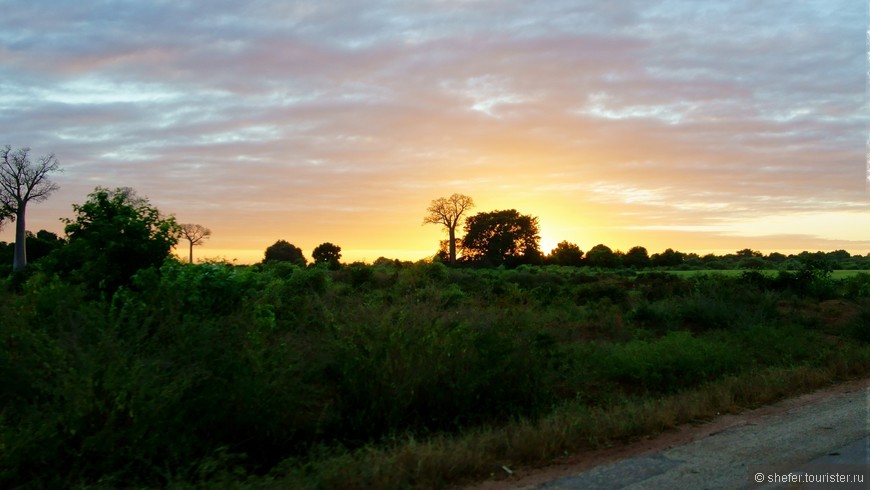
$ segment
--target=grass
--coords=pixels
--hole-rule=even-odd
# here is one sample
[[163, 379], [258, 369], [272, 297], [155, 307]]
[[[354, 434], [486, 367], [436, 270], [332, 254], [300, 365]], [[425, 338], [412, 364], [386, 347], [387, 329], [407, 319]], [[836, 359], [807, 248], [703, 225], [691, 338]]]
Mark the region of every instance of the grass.
[[[750, 271], [749, 269], [726, 269], [722, 270], [710, 269], [702, 270], [684, 270], [686, 271], [676, 270], [666, 271], [667, 273], [676, 275], [683, 278], [689, 278], [704, 275], [717, 275], [725, 277], [739, 277], [744, 273]], [[849, 278], [862, 274], [870, 274], [870, 270], [834, 270], [831, 275], [831, 279], [838, 280]], [[782, 271], [775, 269], [754, 270], [769, 277], [774, 277]]]
[[521, 268], [514, 270], [463, 270], [432, 263], [384, 267], [352, 266], [337, 271], [281, 265], [249, 267], [168, 263], [162, 269], [141, 271], [132, 285], [107, 299], [90, 297], [80, 286], [37, 273], [0, 297], [0, 406], [0, 486], [87, 488], [97, 486], [200, 488], [440, 488], [501, 472], [501, 466], [534, 466], [568, 453], [613, 444], [851, 377], [868, 375], [870, 360], [870, 277], [759, 280], [757, 275], [594, 274], [571, 268]]
[[326, 449], [322, 456], [307, 464], [263, 477], [249, 479], [242, 488], [379, 489], [406, 488], [431, 489], [447, 488], [462, 482], [507, 477], [503, 467], [513, 470], [543, 465], [571, 454], [620, 444], [673, 429], [682, 424], [708, 421], [722, 414], [731, 414], [825, 387], [837, 382], [867, 376], [870, 372], [870, 360], [865, 353], [844, 355], [828, 366], [775, 368], [723, 378], [688, 391], [664, 397], [621, 397], [602, 407], [592, 407], [578, 402], [561, 404], [540, 420], [522, 419], [498, 427], [478, 428], [457, 436], [441, 435], [422, 440], [411, 438], [396, 440], [388, 447], [370, 446], [354, 451], [338, 451], [332, 454]]

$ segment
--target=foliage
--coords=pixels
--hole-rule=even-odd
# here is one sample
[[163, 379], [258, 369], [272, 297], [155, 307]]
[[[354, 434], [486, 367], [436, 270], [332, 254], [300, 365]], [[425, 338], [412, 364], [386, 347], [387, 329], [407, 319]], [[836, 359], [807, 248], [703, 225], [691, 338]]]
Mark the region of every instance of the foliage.
[[45, 269], [82, 284], [89, 290], [111, 294], [120, 287], [129, 283], [131, 277], [141, 269], [160, 266], [170, 255], [171, 249], [177, 242], [180, 229], [174, 218], [165, 216], [145, 198], [139, 196], [130, 188], [109, 189], [98, 187], [89, 196], [85, 203], [73, 206], [76, 216], [71, 219], [64, 219], [68, 244], [54, 253], [49, 259]]
[[611, 249], [603, 244], [598, 244], [590, 249], [586, 254], [585, 263], [591, 267], [612, 268], [617, 268], [621, 263], [621, 258]]
[[625, 267], [640, 269], [650, 266], [650, 258], [647, 249], [641, 246], [634, 246], [622, 257], [622, 262]]
[[329, 242], [325, 242], [315, 247], [312, 253], [312, 257], [316, 264], [324, 264], [329, 268], [334, 270], [340, 268], [341, 250], [342, 248]]
[[465, 225], [465, 236], [462, 241], [463, 258], [472, 263], [479, 265], [495, 266], [499, 265], [516, 266], [525, 263], [540, 263], [542, 258], [539, 246], [540, 241], [538, 219], [529, 215], [523, 215], [513, 209], [480, 213], [467, 219]]
[[566, 241], [562, 241], [551, 251], [546, 260], [548, 264], [568, 266], [578, 266], [582, 265], [583, 251], [575, 244]]
[[307, 262], [300, 248], [295, 246], [284, 240], [279, 240], [265, 250], [265, 255], [264, 262], [270, 262], [274, 261], [289, 262], [301, 266], [305, 266]]
[[[0, 478], [1, 487], [96, 487], [241, 486], [247, 478], [279, 478], [287, 472], [304, 473], [323, 455], [388, 446], [400, 438], [423, 440], [433, 435], [475, 432], [478, 427], [546, 417], [565, 402], [605, 412], [613, 401], [642, 395], [646, 401], [767, 368], [821, 366], [838, 356], [868, 359], [868, 276], [828, 281], [835, 303], [767, 274], [677, 276], [669, 273], [592, 272], [578, 267], [523, 265], [513, 269], [450, 268], [441, 263], [381, 261], [376, 265], [351, 264], [334, 271], [274, 260], [246, 268], [220, 263], [191, 265], [168, 260], [159, 268], [142, 268], [110, 297], [93, 296], [84, 284], [38, 272], [25, 279], [20, 292], [0, 295], [0, 433], [4, 454]], [[843, 312], [842, 320], [828, 321], [831, 307]]]

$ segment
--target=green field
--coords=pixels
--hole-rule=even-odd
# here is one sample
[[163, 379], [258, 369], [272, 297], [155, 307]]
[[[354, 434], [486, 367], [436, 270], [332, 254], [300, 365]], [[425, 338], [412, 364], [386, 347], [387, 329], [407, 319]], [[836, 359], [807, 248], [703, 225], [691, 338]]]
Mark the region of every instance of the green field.
[[[751, 270], [743, 269], [736, 269], [720, 270], [709, 269], [705, 270], [672, 270], [666, 272], [686, 278], [701, 275], [719, 275], [731, 277], [737, 277]], [[849, 278], [861, 274], [870, 274], [870, 270], [833, 270], [831, 276], [834, 280]], [[775, 276], [782, 271], [775, 269], [762, 269], [755, 271], [771, 277]]]

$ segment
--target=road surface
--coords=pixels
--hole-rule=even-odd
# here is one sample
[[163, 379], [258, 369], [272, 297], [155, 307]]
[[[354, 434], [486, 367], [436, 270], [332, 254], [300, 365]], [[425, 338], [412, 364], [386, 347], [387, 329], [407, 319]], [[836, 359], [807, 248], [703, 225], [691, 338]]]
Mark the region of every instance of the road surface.
[[511, 481], [487, 482], [475, 488], [490, 490], [510, 488], [550, 490], [599, 489], [658, 489], [806, 488], [789, 484], [753, 487], [750, 479], [761, 464], [763, 470], [820, 469], [819, 464], [835, 464], [837, 469], [864, 471], [864, 485], [841, 487], [870, 489], [870, 380], [864, 379], [734, 416], [727, 416], [700, 427], [685, 427], [676, 434], [667, 434], [630, 446], [578, 455], [572, 463], [515, 476]]

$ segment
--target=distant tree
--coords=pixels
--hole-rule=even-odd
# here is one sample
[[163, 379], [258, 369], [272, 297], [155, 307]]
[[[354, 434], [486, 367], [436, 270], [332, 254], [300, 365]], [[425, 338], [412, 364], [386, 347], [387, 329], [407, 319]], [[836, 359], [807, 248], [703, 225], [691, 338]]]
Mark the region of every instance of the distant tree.
[[312, 257], [316, 264], [324, 264], [331, 269], [337, 269], [340, 267], [341, 247], [328, 242], [325, 242], [315, 247], [312, 253]]
[[598, 244], [590, 249], [586, 254], [585, 259], [586, 265], [593, 267], [615, 268], [620, 266], [620, 257], [610, 248], [603, 244]]
[[670, 248], [659, 254], [653, 254], [651, 257], [651, 265], [658, 267], [676, 267], [683, 263], [685, 256], [685, 254], [674, 250]]
[[788, 258], [784, 254], [776, 252], [771, 252], [766, 258], [767, 261], [772, 264], [780, 264]]
[[465, 221], [465, 236], [462, 241], [463, 256], [471, 262], [483, 265], [503, 265], [514, 266], [523, 263], [540, 263], [542, 256], [539, 247], [539, 227], [537, 218], [521, 214], [514, 209], [476, 214]]
[[763, 253], [747, 248], [738, 251], [734, 254], [738, 257], [742, 258], [759, 257], [763, 257]]
[[202, 245], [205, 239], [211, 236], [211, 230], [198, 224], [185, 223], [180, 225], [181, 227], [181, 236], [189, 241], [189, 263], [193, 264], [193, 247], [197, 245]]
[[66, 240], [51, 232], [45, 230], [41, 230], [35, 234], [31, 232], [26, 232], [27, 238], [26, 244], [27, 246], [27, 256], [30, 263], [36, 262], [42, 258], [47, 256], [52, 252], [62, 247], [66, 244]]
[[307, 263], [307, 262], [300, 248], [293, 245], [284, 240], [279, 240], [265, 250], [265, 255], [264, 262], [277, 261], [289, 262], [304, 267]]
[[641, 246], [632, 247], [624, 256], [622, 260], [625, 267], [630, 267], [638, 269], [649, 267], [650, 263], [650, 258], [646, 248]]
[[566, 241], [562, 241], [551, 251], [547, 258], [547, 262], [554, 265], [575, 266], [581, 266], [584, 253], [577, 245]]
[[151, 267], [159, 267], [171, 254], [171, 250], [177, 243], [181, 229], [172, 216], [165, 216], [144, 197], [139, 197], [132, 188], [118, 188], [113, 190], [97, 187], [84, 204], [72, 206], [76, 214], [74, 219], [64, 219], [68, 244], [45, 260], [51, 261], [50, 268], [62, 275], [67, 275], [85, 284], [94, 290], [111, 293], [121, 286], [127, 284], [132, 276], [139, 270]]
[[440, 198], [433, 200], [427, 210], [428, 214], [424, 217], [423, 224], [440, 224], [445, 226], [448, 230], [449, 258], [450, 264], [456, 264], [456, 241], [455, 230], [466, 212], [474, 206], [473, 198], [465, 195], [455, 193], [448, 198]]
[[13, 262], [13, 270], [21, 270], [27, 265], [26, 244], [26, 228], [25, 217], [27, 205], [32, 202], [36, 203], [44, 201], [59, 187], [47, 178], [48, 173], [60, 171], [59, 163], [54, 154], [40, 157], [36, 163], [31, 162], [29, 156], [30, 148], [22, 148], [13, 152], [11, 146], [7, 145], [0, 150], [1, 159], [0, 164], [0, 215], [14, 219], [16, 223], [15, 242], [15, 248]]
[[764, 258], [757, 256], [751, 256], [749, 257], [743, 257], [738, 263], [739, 268], [743, 269], [758, 270], [766, 268], [767, 263]]

